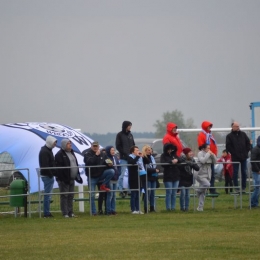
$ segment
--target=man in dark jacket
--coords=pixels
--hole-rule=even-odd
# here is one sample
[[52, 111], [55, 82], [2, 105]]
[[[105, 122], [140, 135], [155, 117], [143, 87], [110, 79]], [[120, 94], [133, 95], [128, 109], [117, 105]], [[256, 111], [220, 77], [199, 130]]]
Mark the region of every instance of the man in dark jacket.
[[61, 209], [63, 216], [67, 218], [70, 217], [75, 217], [73, 210], [73, 201], [74, 195], [72, 192], [74, 192], [75, 180], [81, 183], [83, 182], [80, 176], [77, 159], [72, 148], [71, 140], [67, 139], [63, 139], [61, 142], [61, 149], [56, 153], [55, 158], [56, 163], [57, 167], [72, 167], [70, 168], [57, 169], [57, 177], [56, 179], [58, 183], [59, 187], [61, 193], [69, 192], [71, 193], [65, 194], [60, 194], [60, 203]]
[[123, 193], [123, 180], [125, 172], [127, 168], [126, 164], [127, 164], [128, 157], [130, 153], [130, 148], [135, 145], [134, 139], [132, 135], [130, 129], [131, 131], [132, 123], [129, 121], [124, 121], [122, 124], [122, 131], [119, 132], [116, 137], [116, 149], [119, 151], [120, 155], [121, 172], [121, 174], [118, 181], [118, 189], [121, 191], [120, 194], [123, 197], [125, 197], [126, 193]]
[[[50, 212], [50, 204], [51, 196], [47, 194], [52, 192], [54, 181], [54, 177], [56, 173], [55, 169], [41, 169], [40, 171], [42, 182], [43, 180], [44, 188], [44, 194], [45, 192], [43, 205], [44, 207], [44, 218], [54, 217], [53, 216]], [[57, 143], [57, 139], [52, 136], [47, 136], [45, 146], [42, 147], [39, 153], [39, 164], [40, 168], [55, 167], [55, 163], [54, 156], [52, 150], [56, 145]]]
[[[240, 130], [238, 122], [233, 122], [231, 126], [232, 126], [232, 130], [226, 137], [226, 149], [231, 155], [232, 160], [233, 164], [233, 176], [234, 186], [238, 186], [238, 175], [239, 165], [241, 165], [242, 185], [242, 191], [245, 191], [246, 187], [246, 177], [247, 163], [248, 153], [250, 150], [251, 146], [250, 141], [246, 133]], [[236, 189], [237, 193], [240, 190]]]
[[[91, 207], [92, 215], [95, 216], [97, 215], [96, 211], [95, 200], [95, 188], [99, 181], [102, 181], [102, 183], [99, 190], [108, 192], [111, 190], [108, 188], [110, 185], [110, 181], [113, 177], [115, 173], [113, 166], [113, 162], [104, 154], [106, 153], [102, 153], [99, 148], [99, 143], [95, 141], [95, 142], [92, 143], [91, 148], [88, 149], [84, 155], [84, 161], [87, 168], [85, 169], [87, 177], [88, 177], [88, 184], [90, 188], [91, 194]], [[87, 167], [89, 166], [101, 166], [99, 167]], [[108, 195], [107, 198], [109, 197]]]
[[258, 136], [257, 141], [257, 145], [252, 149], [251, 154], [251, 163], [253, 176], [255, 187], [254, 191], [251, 197], [251, 207], [258, 207], [259, 202], [259, 198], [260, 186], [259, 188], [260, 182], [260, 136]]

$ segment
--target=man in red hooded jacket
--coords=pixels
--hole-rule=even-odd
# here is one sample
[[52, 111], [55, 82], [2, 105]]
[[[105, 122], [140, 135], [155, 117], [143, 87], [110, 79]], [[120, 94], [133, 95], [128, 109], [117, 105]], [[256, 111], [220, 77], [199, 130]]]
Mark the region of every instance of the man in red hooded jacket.
[[[197, 138], [198, 143], [198, 147], [199, 147], [205, 143], [210, 145], [210, 150], [217, 156], [218, 151], [217, 148], [216, 142], [211, 132], [211, 129], [213, 125], [211, 122], [207, 121], [203, 121], [201, 125], [202, 129], [201, 131], [198, 135], [198, 140]], [[212, 171], [211, 175], [210, 186], [210, 193], [213, 194], [218, 194], [215, 189], [214, 187], [215, 177], [214, 164], [212, 164], [211, 167], [211, 171]]]
[[163, 145], [167, 143], [170, 143], [176, 146], [177, 147], [177, 151], [176, 154], [179, 158], [182, 152], [183, 146], [179, 137], [179, 135], [177, 131], [178, 126], [174, 123], [170, 122], [167, 124], [166, 133], [163, 139]]

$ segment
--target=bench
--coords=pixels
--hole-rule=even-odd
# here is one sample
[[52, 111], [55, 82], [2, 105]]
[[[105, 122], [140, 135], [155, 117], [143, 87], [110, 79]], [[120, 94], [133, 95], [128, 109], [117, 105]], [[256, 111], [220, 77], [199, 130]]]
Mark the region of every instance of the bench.
[[[0, 201], [0, 205], [9, 205], [10, 203], [10, 201]], [[39, 204], [39, 201], [37, 200], [34, 200], [30, 201], [31, 204]], [[49, 202], [51, 203], [54, 201], [52, 200]], [[27, 200], [27, 204], [29, 204], [29, 200], [28, 202]], [[41, 205], [43, 202], [44, 201], [41, 201]]]

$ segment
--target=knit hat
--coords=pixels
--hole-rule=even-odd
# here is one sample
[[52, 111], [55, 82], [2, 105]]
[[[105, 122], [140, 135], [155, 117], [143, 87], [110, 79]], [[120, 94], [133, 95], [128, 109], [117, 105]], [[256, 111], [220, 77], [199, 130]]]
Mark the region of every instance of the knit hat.
[[187, 147], [188, 148], [184, 148], [183, 151], [183, 152], [186, 156], [191, 150], [191, 149]]

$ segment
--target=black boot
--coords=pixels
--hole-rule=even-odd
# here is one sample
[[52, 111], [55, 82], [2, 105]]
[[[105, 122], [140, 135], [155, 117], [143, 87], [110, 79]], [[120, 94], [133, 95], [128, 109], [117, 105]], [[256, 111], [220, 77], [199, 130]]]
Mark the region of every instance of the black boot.
[[154, 206], [150, 206], [150, 212], [155, 212], [155, 210]]

